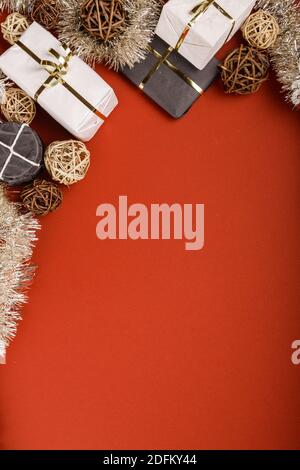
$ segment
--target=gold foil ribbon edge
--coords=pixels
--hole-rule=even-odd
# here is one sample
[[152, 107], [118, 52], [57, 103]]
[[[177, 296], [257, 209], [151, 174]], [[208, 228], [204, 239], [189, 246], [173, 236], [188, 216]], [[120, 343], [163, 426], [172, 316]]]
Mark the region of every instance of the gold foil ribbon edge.
[[[166, 65], [174, 72], [183, 80], [196, 91], [199, 95], [203, 95], [203, 89], [195, 82], [189, 77], [182, 72], [179, 68], [166, 59], [165, 58], [164, 63]], [[148, 50], [156, 57], [159, 59], [161, 59], [163, 55], [150, 46], [148, 46]]]

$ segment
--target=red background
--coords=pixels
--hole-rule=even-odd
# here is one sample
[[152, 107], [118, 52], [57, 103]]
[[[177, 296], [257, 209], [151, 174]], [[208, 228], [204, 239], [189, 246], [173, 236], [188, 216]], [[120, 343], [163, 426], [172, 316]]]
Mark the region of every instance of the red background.
[[[64, 191], [64, 205], [58, 212], [43, 219], [34, 259], [39, 267], [16, 339], [8, 351], [8, 364], [0, 369], [0, 445], [2, 449], [27, 449], [240, 448], [299, 448], [300, 417], [299, 406], [300, 366], [291, 365], [291, 343], [300, 337], [299, 260], [300, 154], [299, 115], [286, 104], [274, 78], [265, 84], [259, 93], [245, 97], [226, 96], [217, 81], [182, 120], [174, 121], [122, 77], [100, 65], [98, 71], [114, 88], [119, 99], [119, 106], [88, 146], [92, 153], [92, 166], [85, 181]], [[103, 202], [117, 203], [119, 195], [128, 195], [129, 203], [205, 203], [205, 250], [196, 252], [186, 252], [182, 241], [99, 241], [96, 237], [96, 207]], [[70, 136], [40, 109], [32, 126], [39, 131], [45, 143]]]

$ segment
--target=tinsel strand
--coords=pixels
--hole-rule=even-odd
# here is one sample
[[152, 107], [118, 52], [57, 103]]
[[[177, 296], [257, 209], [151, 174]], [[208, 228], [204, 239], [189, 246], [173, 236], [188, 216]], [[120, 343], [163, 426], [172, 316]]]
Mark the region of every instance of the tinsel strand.
[[[17, 11], [21, 13], [28, 14], [30, 14], [33, 8], [34, 4], [35, 4], [40, 0], [0, 0], [0, 11], [4, 11], [13, 12]], [[59, 7], [66, 3], [70, 0], [57, 0], [57, 6]]]
[[30, 213], [25, 214], [19, 213], [19, 205], [8, 200], [4, 188], [1, 184], [0, 189], [0, 364], [5, 362], [5, 350], [11, 341], [15, 336], [18, 322], [21, 318], [20, 307], [27, 301], [26, 290], [31, 280], [34, 273], [34, 267], [30, 263], [35, 243], [37, 239], [36, 233], [40, 226], [38, 222]]
[[71, 48], [73, 52], [91, 65], [96, 63], [103, 62], [116, 70], [126, 65], [131, 66], [145, 58], [147, 51], [147, 46], [153, 37], [155, 28], [160, 14], [162, 4], [161, 0], [123, 0], [123, 5], [126, 12], [127, 22], [128, 23], [125, 32], [111, 40], [102, 42], [83, 30], [80, 14], [82, 4], [84, 0], [61, 0], [61, 19], [58, 26], [60, 40]]
[[294, 107], [299, 106], [300, 102], [300, 6], [298, 0], [258, 0], [257, 7], [262, 8], [271, 14], [275, 16], [279, 24], [281, 31], [275, 45], [270, 51], [270, 56], [272, 65], [276, 73], [278, 79], [282, 86], [282, 90], [286, 93], [286, 98]]
[[26, 13], [34, 2], [34, 0], [0, 0], [0, 9], [1, 11], [5, 10], [10, 11], [17, 11]]

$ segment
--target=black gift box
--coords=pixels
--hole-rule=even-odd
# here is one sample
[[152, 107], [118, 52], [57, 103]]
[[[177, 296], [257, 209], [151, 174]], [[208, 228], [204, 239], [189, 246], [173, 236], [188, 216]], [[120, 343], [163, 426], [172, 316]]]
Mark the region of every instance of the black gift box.
[[27, 125], [13, 122], [5, 122], [0, 124], [0, 180], [10, 185], [20, 185], [32, 181], [37, 175], [41, 169], [44, 150], [42, 143], [37, 133]]
[[201, 71], [196, 68], [176, 51], [173, 51], [161, 65], [155, 71], [155, 67], [159, 62], [161, 57], [165, 54], [169, 47], [161, 38], [155, 36], [149, 48], [149, 52], [146, 58], [142, 62], [135, 64], [133, 68], [125, 67], [122, 72], [129, 80], [142, 89], [144, 93], [152, 99], [173, 117], [178, 118], [185, 114], [196, 100], [211, 84], [218, 74], [218, 67], [220, 62], [214, 57], [205, 68]]

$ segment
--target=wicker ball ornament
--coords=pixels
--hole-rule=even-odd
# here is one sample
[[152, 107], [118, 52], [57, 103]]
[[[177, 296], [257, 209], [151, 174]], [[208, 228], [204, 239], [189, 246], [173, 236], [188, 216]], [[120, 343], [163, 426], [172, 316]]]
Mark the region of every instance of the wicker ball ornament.
[[60, 7], [59, 0], [37, 0], [33, 3], [33, 7], [31, 12], [31, 16], [33, 20], [43, 25], [46, 29], [51, 30], [55, 29], [59, 20], [60, 11]]
[[262, 83], [268, 79], [269, 61], [267, 55], [257, 50], [247, 46], [241, 45], [239, 49], [236, 49], [228, 55], [221, 67], [221, 77], [224, 85], [225, 93], [248, 94], [256, 92], [261, 87]]
[[8, 15], [5, 21], [1, 23], [1, 31], [3, 35], [3, 38], [7, 41], [12, 45], [16, 43], [29, 26], [29, 23], [26, 17], [17, 12], [15, 12], [9, 15]]
[[41, 179], [37, 179], [30, 185], [26, 186], [23, 190], [20, 195], [23, 205], [27, 210], [31, 212], [37, 216], [44, 216], [54, 211], [60, 207], [63, 200], [63, 196], [61, 191], [57, 185], [51, 182]]
[[280, 29], [277, 21], [275, 17], [263, 10], [258, 10], [258, 11], [249, 16], [242, 28], [243, 36], [248, 43], [252, 46], [257, 48], [261, 50], [265, 50], [273, 46], [277, 39]]
[[93, 36], [103, 41], [107, 41], [112, 39], [121, 33], [125, 30], [125, 22], [126, 18], [125, 11], [122, 0], [85, 0], [81, 7], [81, 17], [82, 25], [87, 32]]
[[66, 141], [60, 141], [54, 142], [46, 149], [45, 156], [45, 164], [46, 168], [53, 179], [54, 180], [62, 184], [69, 186], [82, 180], [86, 175], [90, 165], [90, 153], [87, 149], [84, 143], [74, 140], [70, 140]]
[[27, 95], [24, 91], [18, 88], [12, 87], [6, 89], [1, 107], [1, 111], [4, 116], [7, 120], [11, 122], [17, 122], [23, 124], [31, 124], [36, 114], [36, 107], [35, 103], [32, 98]]

